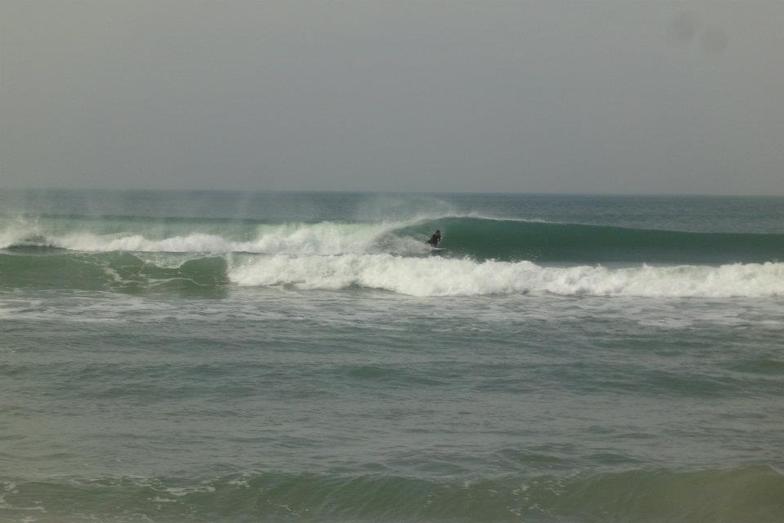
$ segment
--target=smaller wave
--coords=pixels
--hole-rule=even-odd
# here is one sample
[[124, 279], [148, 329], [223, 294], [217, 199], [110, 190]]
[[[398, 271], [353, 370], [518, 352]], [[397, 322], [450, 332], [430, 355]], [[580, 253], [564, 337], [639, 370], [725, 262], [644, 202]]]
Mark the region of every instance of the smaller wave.
[[154, 262], [129, 253], [99, 253], [87, 254], [52, 252], [42, 255], [38, 253], [31, 254], [23, 249], [9, 254], [0, 254], [0, 288], [58, 288], [88, 290], [107, 290], [133, 293], [153, 291], [211, 292], [228, 284], [226, 273], [227, 263], [223, 257], [202, 257], [192, 258], [173, 256]]
[[344, 289], [354, 287], [378, 289], [415, 296], [471, 296], [501, 294], [534, 294], [663, 297], [749, 297], [784, 296], [784, 263], [736, 264], [717, 266], [646, 266], [615, 268], [600, 266], [545, 267], [529, 262], [475, 261], [467, 258], [453, 259], [438, 257], [418, 258], [380, 254], [374, 255], [314, 256], [265, 256], [242, 260], [233, 260], [229, 266], [228, 279], [241, 286], [261, 286], [290, 285], [304, 289]]

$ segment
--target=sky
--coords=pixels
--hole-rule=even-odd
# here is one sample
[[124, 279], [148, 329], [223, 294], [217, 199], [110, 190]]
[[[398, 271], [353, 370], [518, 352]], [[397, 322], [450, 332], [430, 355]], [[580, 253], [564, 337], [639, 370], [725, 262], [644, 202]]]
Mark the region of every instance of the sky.
[[0, 4], [0, 187], [45, 187], [123, 189], [295, 190], [653, 194], [739, 194], [784, 195], [784, 2], [779, 0], [595, 1], [363, 1], [3, 0]]

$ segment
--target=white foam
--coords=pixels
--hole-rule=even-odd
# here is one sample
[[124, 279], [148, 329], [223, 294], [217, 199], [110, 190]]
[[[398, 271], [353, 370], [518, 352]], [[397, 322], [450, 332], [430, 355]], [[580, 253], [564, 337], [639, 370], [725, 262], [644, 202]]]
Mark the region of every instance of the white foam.
[[206, 253], [219, 254], [238, 252], [265, 254], [332, 254], [367, 253], [422, 254], [428, 250], [424, 243], [425, 237], [418, 239], [401, 237], [391, 234], [396, 230], [431, 220], [466, 217], [496, 221], [531, 221], [508, 218], [490, 217], [468, 212], [468, 214], [417, 215], [405, 220], [358, 223], [321, 222], [313, 224], [299, 223], [268, 225], [259, 225], [252, 237], [240, 239], [228, 229], [221, 232], [192, 231], [177, 235], [164, 236], [154, 226], [147, 230], [104, 233], [94, 230], [83, 230], [63, 231], [56, 222], [47, 226], [38, 219], [20, 218], [6, 222], [0, 230], [0, 249], [16, 245], [40, 245], [86, 252]]
[[749, 297], [784, 296], [784, 263], [740, 264], [717, 266], [688, 266], [608, 268], [603, 266], [543, 267], [530, 262], [475, 261], [470, 259], [422, 258], [404, 257], [386, 254], [348, 255], [290, 257], [286, 255], [263, 256], [230, 264], [229, 279], [240, 286], [292, 285], [305, 289], [341, 289], [353, 286], [380, 289], [415, 296], [468, 296], [498, 294], [547, 293], [559, 295], [635, 296], [664, 297]]
[[125, 251], [129, 252], [204, 253], [222, 254], [236, 252], [275, 254], [334, 254], [375, 252], [414, 253], [426, 252], [427, 248], [423, 243], [410, 238], [401, 238], [388, 234], [396, 229], [410, 225], [415, 222], [391, 222], [368, 224], [347, 224], [328, 222], [314, 224], [288, 224], [259, 226], [251, 239], [239, 240], [217, 234], [211, 234], [199, 232], [161, 238], [156, 238], [140, 233], [97, 234], [92, 232], [76, 232], [56, 235], [42, 233], [39, 228], [26, 227], [9, 227], [0, 232], [0, 248], [20, 243], [34, 233], [45, 238], [45, 245], [83, 252], [104, 252]]

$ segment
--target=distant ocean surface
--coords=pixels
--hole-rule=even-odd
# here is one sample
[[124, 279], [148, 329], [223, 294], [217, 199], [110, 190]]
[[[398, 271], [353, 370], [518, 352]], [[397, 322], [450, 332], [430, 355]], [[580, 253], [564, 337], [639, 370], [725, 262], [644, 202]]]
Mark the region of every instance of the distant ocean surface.
[[[784, 522], [784, 198], [547, 196], [543, 195], [40, 191], [0, 191], [0, 522], [151, 522], [282, 521]], [[434, 251], [424, 242], [436, 228], [443, 232], [442, 250]]]

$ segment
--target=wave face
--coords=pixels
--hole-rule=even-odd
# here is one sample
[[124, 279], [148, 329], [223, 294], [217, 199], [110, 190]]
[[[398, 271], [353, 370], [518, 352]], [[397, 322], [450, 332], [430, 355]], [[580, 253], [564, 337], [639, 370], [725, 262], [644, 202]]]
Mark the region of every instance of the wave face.
[[99, 520], [104, 521], [288, 521], [301, 519], [323, 521], [638, 521], [654, 522], [677, 521], [742, 521], [771, 522], [784, 520], [784, 477], [768, 467], [744, 467], [735, 469], [676, 472], [664, 470], [646, 470], [565, 477], [513, 478], [460, 483], [389, 476], [338, 476], [309, 474], [259, 473], [227, 476], [194, 484], [175, 480], [132, 478], [61, 482], [5, 483], [0, 500], [0, 514], [4, 519], [30, 517], [37, 521]]
[[[174, 219], [154, 221], [123, 216], [97, 220], [79, 216], [65, 219], [26, 219], [7, 222], [0, 234], [0, 287], [67, 288], [145, 292], [151, 290], [213, 290], [233, 284], [246, 287], [291, 286], [303, 289], [328, 289], [369, 288], [417, 296], [461, 296], [507, 294], [534, 294], [671, 297], [759, 297], [784, 295], [784, 245], [783, 234], [711, 233], [647, 230], [602, 226], [532, 222], [475, 217], [413, 218], [401, 221], [362, 223], [327, 222], [274, 224], [245, 221]], [[433, 251], [423, 242], [436, 227], [444, 231], [443, 250]]]
[[687, 232], [590, 225], [532, 222], [483, 218], [461, 217], [431, 221], [411, 228], [410, 232], [421, 235], [439, 227], [445, 234], [442, 246], [455, 255], [471, 256], [478, 259], [525, 260], [541, 262], [594, 263], [618, 262], [659, 263], [715, 263], [784, 261], [784, 234], [722, 233]]

